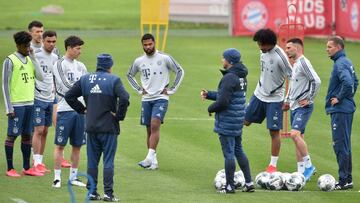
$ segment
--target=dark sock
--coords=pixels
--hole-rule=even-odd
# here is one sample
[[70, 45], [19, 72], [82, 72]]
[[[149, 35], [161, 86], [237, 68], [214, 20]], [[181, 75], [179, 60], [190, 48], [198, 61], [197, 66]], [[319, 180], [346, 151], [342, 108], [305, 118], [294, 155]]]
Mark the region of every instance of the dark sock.
[[8, 169], [7, 169], [8, 171], [14, 168], [13, 165], [13, 153], [14, 143], [14, 139], [13, 141], [5, 140], [5, 151], [7, 163]]
[[30, 167], [30, 163], [31, 147], [31, 142], [30, 138], [28, 139], [26, 139], [22, 138], [21, 143], [21, 149], [23, 156], [23, 169], [28, 170]]

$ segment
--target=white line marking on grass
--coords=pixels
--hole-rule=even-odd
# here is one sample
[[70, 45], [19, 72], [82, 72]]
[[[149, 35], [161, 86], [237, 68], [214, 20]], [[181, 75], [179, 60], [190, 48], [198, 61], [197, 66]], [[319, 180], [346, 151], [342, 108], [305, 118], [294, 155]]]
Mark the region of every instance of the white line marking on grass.
[[18, 198], [10, 198], [11, 200], [17, 203], [28, 203], [26, 201]]
[[[164, 120], [169, 120], [184, 121], [214, 121], [214, 118], [199, 118], [183, 117], [169, 117], [168, 119], [166, 116]], [[130, 120], [140, 120], [140, 117], [135, 117], [137, 118], [133, 117], [126, 117], [125, 120], [129, 119]]]

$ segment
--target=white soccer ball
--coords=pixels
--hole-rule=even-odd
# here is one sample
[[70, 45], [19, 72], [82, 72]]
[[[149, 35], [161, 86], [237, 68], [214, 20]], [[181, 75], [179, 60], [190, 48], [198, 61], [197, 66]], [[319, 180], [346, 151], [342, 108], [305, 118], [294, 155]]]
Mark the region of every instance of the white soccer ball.
[[234, 176], [234, 180], [235, 188], [238, 189], [243, 188], [245, 185], [245, 178], [243, 173], [240, 169], [239, 171], [235, 172]]
[[336, 182], [335, 178], [332, 175], [328, 174], [323, 174], [325, 175], [321, 175], [318, 179], [317, 184], [319, 188], [323, 191], [330, 191], [334, 190]]
[[271, 175], [267, 172], [261, 172], [256, 176], [255, 181], [257, 187], [266, 189], [266, 186], [269, 180], [270, 176]]
[[282, 173], [283, 183], [284, 181], [283, 188], [281, 189], [288, 190], [285, 183], [290, 179], [291, 175], [291, 174], [287, 172], [283, 172], [285, 173]]
[[270, 174], [269, 180], [266, 185], [267, 189], [274, 190], [278, 190], [282, 189], [282, 188], [284, 184], [284, 178], [282, 177], [282, 173], [280, 172], [275, 172]]
[[[219, 190], [226, 187], [226, 176], [225, 171], [226, 170], [222, 169], [218, 171], [214, 179], [214, 185], [217, 190]], [[234, 182], [235, 188], [241, 188], [245, 186], [245, 179], [242, 171], [240, 170], [234, 173]]]
[[296, 172], [291, 173], [301, 177], [302, 183], [302, 187], [304, 187], [306, 183], [306, 180], [304, 175], [302, 174], [304, 173]]
[[302, 189], [305, 185], [305, 178], [301, 173], [295, 172], [291, 174], [289, 179], [285, 183], [288, 190], [291, 191], [298, 191]]

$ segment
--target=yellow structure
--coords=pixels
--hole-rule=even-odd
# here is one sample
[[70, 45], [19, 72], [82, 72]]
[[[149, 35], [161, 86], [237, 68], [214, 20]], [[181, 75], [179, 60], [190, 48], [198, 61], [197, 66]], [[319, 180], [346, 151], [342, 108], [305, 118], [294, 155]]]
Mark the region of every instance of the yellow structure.
[[141, 0], [141, 18], [140, 16], [141, 22], [140, 21], [141, 28], [141, 32], [142, 36], [146, 27], [148, 29], [147, 33], [153, 33], [153, 26], [157, 27], [156, 28], [155, 41], [156, 39], [156, 47], [160, 48], [159, 39], [162, 35], [161, 50], [164, 51], [165, 49], [168, 29], [169, 19], [169, 0]]

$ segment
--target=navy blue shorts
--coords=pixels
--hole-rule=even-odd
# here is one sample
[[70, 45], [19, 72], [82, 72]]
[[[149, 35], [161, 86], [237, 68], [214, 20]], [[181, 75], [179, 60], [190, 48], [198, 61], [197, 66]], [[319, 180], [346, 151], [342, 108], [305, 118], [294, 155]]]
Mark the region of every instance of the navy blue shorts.
[[282, 112], [282, 106], [283, 102], [264, 102], [260, 100], [254, 95], [253, 95], [250, 100], [249, 104], [246, 109], [245, 120], [252, 123], [262, 123], [265, 118], [266, 118], [267, 122], [267, 129], [272, 130], [278, 130], [282, 129], [282, 121], [283, 117]]
[[24, 106], [14, 107], [15, 118], [9, 118], [8, 116], [8, 124], [7, 135], [11, 137], [15, 137], [19, 135], [31, 135], [33, 126], [32, 124], [33, 114], [33, 105], [27, 105], [29, 106]]
[[69, 138], [70, 138], [70, 144], [73, 146], [79, 147], [84, 144], [86, 144], [85, 123], [85, 119], [84, 115], [76, 113], [75, 111], [67, 111], [65, 112], [58, 112], [57, 115], [57, 120], [55, 136], [55, 140], [54, 142], [56, 145], [65, 146]]
[[34, 104], [34, 111], [33, 116], [34, 114], [33, 120], [33, 124], [35, 127], [38, 126], [47, 126], [47, 127], [51, 126], [52, 122], [53, 104], [53, 102], [46, 102], [38, 100], [35, 99]]
[[157, 118], [161, 120], [161, 123], [163, 123], [164, 118], [167, 111], [168, 105], [168, 100], [164, 99], [157, 99], [159, 100], [147, 101], [142, 101], [141, 118], [141, 125], [143, 125], [150, 126], [152, 117], [153, 118]]
[[304, 107], [300, 107], [292, 111], [291, 110], [290, 120], [292, 129], [297, 130], [301, 132], [301, 134], [304, 134], [305, 132], [306, 125], [310, 118], [313, 111], [313, 104], [311, 104], [309, 105]]

